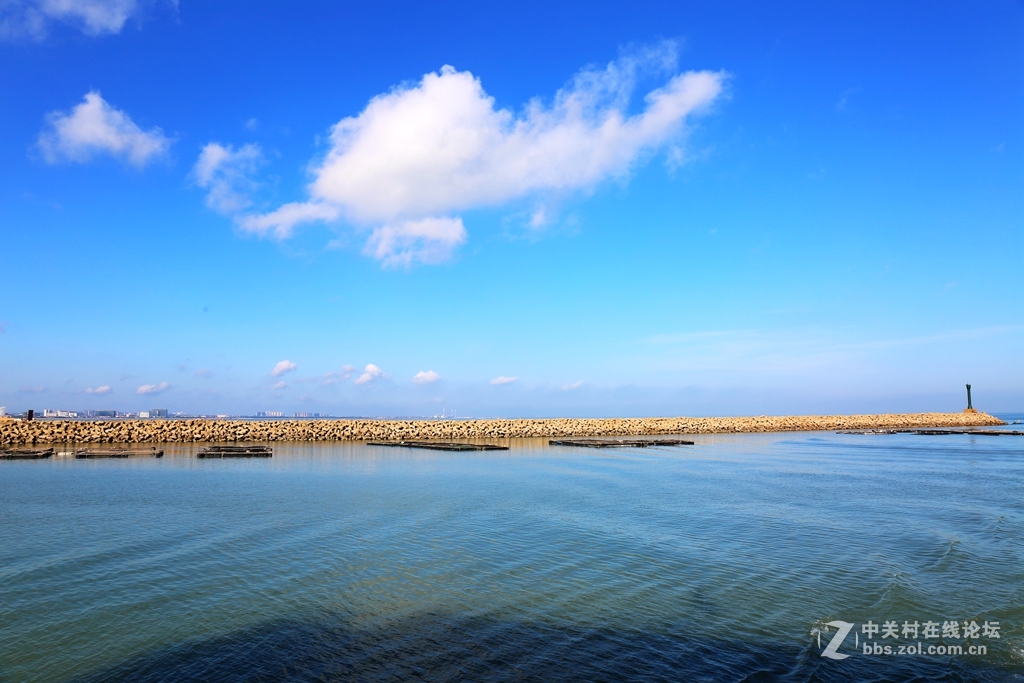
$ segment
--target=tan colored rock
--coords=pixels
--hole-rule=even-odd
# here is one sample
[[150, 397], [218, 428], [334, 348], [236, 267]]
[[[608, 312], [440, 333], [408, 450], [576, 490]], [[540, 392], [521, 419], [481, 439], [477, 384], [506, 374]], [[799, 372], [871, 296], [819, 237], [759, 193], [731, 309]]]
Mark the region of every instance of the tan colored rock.
[[420, 439], [556, 437], [617, 436], [668, 434], [693, 434], [905, 428], [912, 427], [975, 427], [1001, 425], [1001, 420], [984, 413], [919, 413], [869, 415], [689, 418], [469, 420], [457, 421], [319, 420], [303, 421], [177, 420], [56, 421], [40, 420], [29, 422], [12, 419], [0, 420], [0, 445], [73, 442], [78, 443], [209, 442], [242, 441], [342, 441]]

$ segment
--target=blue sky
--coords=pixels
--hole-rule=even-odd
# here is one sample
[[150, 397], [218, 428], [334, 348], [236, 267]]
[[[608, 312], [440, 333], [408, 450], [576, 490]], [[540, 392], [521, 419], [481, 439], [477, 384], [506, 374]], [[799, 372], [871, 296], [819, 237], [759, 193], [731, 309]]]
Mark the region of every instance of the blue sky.
[[1018, 2], [944, 3], [395, 3], [139, 2], [132, 0], [17, 0], [0, 4], [0, 400], [11, 411], [50, 407], [244, 414], [267, 410], [355, 415], [700, 415], [959, 410], [965, 381], [973, 383], [976, 406], [995, 412], [1024, 409], [1024, 5]]

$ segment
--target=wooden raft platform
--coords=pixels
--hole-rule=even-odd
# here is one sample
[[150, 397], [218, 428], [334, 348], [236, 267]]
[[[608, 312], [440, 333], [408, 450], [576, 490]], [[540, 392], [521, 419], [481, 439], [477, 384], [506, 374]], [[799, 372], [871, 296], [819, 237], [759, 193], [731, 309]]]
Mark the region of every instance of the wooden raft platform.
[[18, 449], [0, 450], [0, 459], [14, 460], [29, 459], [43, 459], [51, 457], [55, 451], [52, 447], [47, 449]]
[[880, 429], [876, 430], [841, 431], [836, 434], [853, 435], [909, 434], [930, 436], [943, 435], [961, 435], [965, 434], [972, 435], [999, 436], [1024, 436], [1024, 431], [998, 430], [970, 429]]
[[101, 449], [80, 449], [73, 454], [76, 459], [112, 458], [147, 457], [163, 457], [164, 453], [163, 450], [158, 450], [154, 448], [148, 449], [127, 449], [123, 448]]
[[198, 458], [234, 458], [257, 457], [272, 457], [272, 448], [265, 446], [211, 446], [199, 451], [196, 456]]
[[635, 447], [644, 448], [652, 446], [669, 446], [694, 445], [694, 441], [675, 439], [560, 439], [556, 440], [549, 440], [549, 445], [599, 448], [620, 447]]
[[368, 442], [367, 445], [372, 446], [382, 446], [415, 448], [450, 451], [484, 451], [509, 450], [510, 447], [492, 444], [481, 444], [450, 442], [412, 441], [390, 441], [386, 442]]

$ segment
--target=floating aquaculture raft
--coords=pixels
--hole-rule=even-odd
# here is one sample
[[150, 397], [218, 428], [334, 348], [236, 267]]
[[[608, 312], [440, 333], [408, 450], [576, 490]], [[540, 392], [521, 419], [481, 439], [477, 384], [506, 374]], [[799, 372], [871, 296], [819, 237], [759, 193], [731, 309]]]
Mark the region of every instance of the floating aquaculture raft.
[[52, 457], [54, 450], [52, 447], [47, 449], [22, 449], [0, 450], [0, 459], [7, 459], [11, 460], [18, 459], [42, 459]]
[[141, 457], [163, 457], [164, 453], [162, 450], [150, 449], [125, 449], [115, 448], [113, 449], [80, 449], [74, 453], [74, 457], [79, 459], [96, 458], [118, 458]]
[[412, 441], [390, 441], [388, 442], [368, 442], [367, 445], [374, 446], [402, 447], [452, 451], [477, 451], [510, 450], [507, 446], [496, 445], [492, 444], [478, 444], [468, 443], [446, 442]]
[[199, 451], [196, 457], [201, 458], [230, 458], [253, 457], [272, 457], [272, 448], [265, 446], [211, 446]]
[[618, 447], [636, 447], [643, 448], [653, 446], [669, 446], [694, 445], [694, 441], [674, 439], [561, 439], [557, 440], [549, 440], [549, 445], [601, 448]]
[[1024, 436], [1024, 431], [999, 430], [959, 429], [877, 429], [875, 430], [845, 431], [836, 432], [839, 434], [859, 435], [902, 434], [908, 434], [932, 436], [941, 435], [961, 435], [965, 434], [974, 435], [997, 436]]

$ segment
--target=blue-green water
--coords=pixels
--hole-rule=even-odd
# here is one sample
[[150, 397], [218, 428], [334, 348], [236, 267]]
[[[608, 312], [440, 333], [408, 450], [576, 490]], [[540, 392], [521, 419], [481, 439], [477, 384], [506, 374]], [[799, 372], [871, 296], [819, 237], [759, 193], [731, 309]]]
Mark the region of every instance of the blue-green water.
[[[546, 440], [512, 440], [508, 452], [455, 453], [372, 447], [361, 444], [276, 444], [272, 460], [197, 460], [194, 446], [168, 446], [164, 459], [0, 461], [0, 681], [150, 681], [493, 680], [718, 681], [961, 680], [1024, 681], [1024, 437], [799, 434], [694, 437], [695, 447], [610, 450], [547, 447]], [[887, 638], [863, 633], [864, 624], [989, 623], [989, 637]], [[985, 645], [985, 655], [864, 655], [865, 644]], [[835, 659], [820, 656], [836, 632], [830, 621], [855, 623]]]

